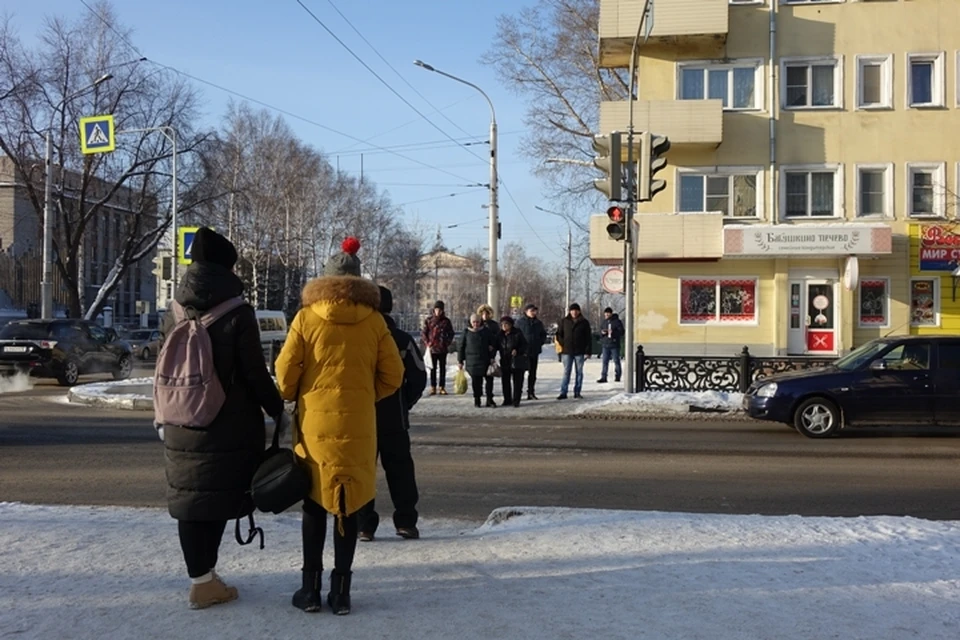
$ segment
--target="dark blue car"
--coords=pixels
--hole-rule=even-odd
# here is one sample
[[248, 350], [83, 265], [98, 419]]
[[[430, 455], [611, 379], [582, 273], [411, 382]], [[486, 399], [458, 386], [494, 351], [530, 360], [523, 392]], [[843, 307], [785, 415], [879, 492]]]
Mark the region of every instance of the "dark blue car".
[[845, 426], [960, 426], [960, 336], [912, 336], [873, 340], [826, 367], [776, 375], [754, 381], [744, 397], [744, 409], [752, 418], [784, 422], [811, 439], [835, 436]]

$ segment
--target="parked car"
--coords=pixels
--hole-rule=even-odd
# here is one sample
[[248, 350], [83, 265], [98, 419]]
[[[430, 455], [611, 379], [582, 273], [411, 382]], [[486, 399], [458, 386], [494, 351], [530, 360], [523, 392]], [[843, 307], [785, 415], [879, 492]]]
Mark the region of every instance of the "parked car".
[[869, 342], [827, 367], [774, 375], [753, 382], [744, 397], [744, 409], [752, 418], [784, 422], [809, 438], [824, 438], [836, 435], [843, 428], [849, 426], [960, 426], [960, 404], [956, 401], [960, 390], [960, 336], [912, 336], [880, 339]]
[[144, 360], [158, 356], [161, 341], [159, 331], [155, 329], [151, 330], [146, 330], [136, 330], [129, 332], [129, 335], [125, 337], [125, 341], [129, 344], [134, 355]]
[[132, 353], [129, 344], [117, 338], [116, 333], [88, 321], [73, 319], [52, 320], [20, 320], [10, 322], [0, 330], [0, 375], [24, 372], [36, 377], [56, 378], [61, 385], [70, 386], [76, 384], [80, 376], [88, 373], [109, 372], [117, 380], [129, 378], [132, 370]]

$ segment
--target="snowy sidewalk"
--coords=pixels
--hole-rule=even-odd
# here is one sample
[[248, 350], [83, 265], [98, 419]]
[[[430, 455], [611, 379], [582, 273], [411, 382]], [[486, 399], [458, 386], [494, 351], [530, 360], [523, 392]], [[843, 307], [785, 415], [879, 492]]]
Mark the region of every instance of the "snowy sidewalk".
[[266, 532], [267, 548], [238, 547], [228, 532], [221, 551], [220, 573], [241, 590], [239, 601], [199, 612], [186, 609], [187, 585], [173, 520], [162, 510], [98, 507], [58, 507], [0, 503], [0, 637], [17, 639], [360, 638], [401, 640], [498, 639], [551, 640], [562, 638], [721, 640], [778, 639], [953, 640], [960, 636], [960, 523], [889, 517], [819, 518], [710, 515], [524, 508], [499, 510], [480, 528], [464, 523], [423, 520], [421, 541], [402, 541], [382, 527], [383, 538], [357, 547], [351, 615], [305, 614], [290, 606], [290, 595], [299, 585], [299, 519], [294, 513], [258, 518]]

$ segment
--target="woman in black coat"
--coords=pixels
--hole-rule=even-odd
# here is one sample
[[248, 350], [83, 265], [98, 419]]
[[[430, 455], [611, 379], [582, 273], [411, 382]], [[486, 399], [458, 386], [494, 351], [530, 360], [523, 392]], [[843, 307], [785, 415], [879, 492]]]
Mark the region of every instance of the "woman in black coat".
[[[254, 509], [248, 493], [253, 475], [262, 460], [265, 443], [265, 424], [263, 411], [279, 420], [283, 413], [283, 402], [267, 369], [260, 340], [258, 322], [251, 306], [244, 304], [223, 315], [207, 329], [212, 345], [214, 367], [226, 394], [226, 401], [214, 421], [203, 429], [158, 424], [164, 442], [168, 508], [170, 515], [177, 520], [181, 545], [191, 583], [189, 608], [203, 608], [236, 599], [237, 589], [224, 584], [215, 571], [220, 543], [228, 520], [248, 515]], [[244, 286], [232, 270], [237, 258], [236, 250], [227, 239], [205, 227], [196, 233], [192, 247], [193, 262], [186, 272], [176, 295], [177, 303], [200, 314], [227, 300], [241, 296]], [[175, 326], [173, 311], [167, 311], [160, 332], [166, 336]]]
[[510, 316], [501, 317], [501, 331], [498, 338], [500, 357], [504, 403], [516, 407], [520, 406], [524, 373], [528, 366], [528, 345], [523, 332], [514, 327], [514, 319]]
[[[479, 315], [473, 314], [470, 318], [470, 327], [462, 334], [458, 348], [457, 355], [460, 369], [465, 369], [471, 378], [473, 394], [476, 407], [480, 407], [483, 393], [484, 381], [488, 369], [496, 354], [492, 349], [493, 345], [493, 338], [489, 331], [485, 328]], [[486, 406], [491, 407], [496, 406], [489, 398]]]

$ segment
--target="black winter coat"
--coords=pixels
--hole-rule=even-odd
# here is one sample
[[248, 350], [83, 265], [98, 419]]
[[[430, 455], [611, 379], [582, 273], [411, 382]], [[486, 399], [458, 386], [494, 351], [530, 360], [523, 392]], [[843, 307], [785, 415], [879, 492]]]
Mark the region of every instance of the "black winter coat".
[[[499, 346], [501, 367], [503, 372], [516, 371], [526, 371], [529, 366], [528, 346], [523, 333], [515, 327], [508, 333], [502, 331], [499, 335]], [[511, 354], [514, 351], [518, 352], [516, 358]]]
[[559, 323], [556, 338], [562, 346], [561, 355], [592, 355], [592, 334], [590, 324], [582, 315], [575, 320], [568, 314]]
[[393, 338], [397, 345], [404, 364], [404, 381], [400, 389], [393, 394], [376, 403], [377, 431], [379, 439], [386, 440], [385, 435], [409, 428], [408, 413], [420, 398], [426, 386], [427, 376], [423, 358], [414, 341], [408, 333], [398, 329], [394, 320], [388, 314], [383, 314], [384, 318]]
[[546, 341], [547, 337], [547, 333], [544, 325], [539, 318], [532, 318], [526, 315], [522, 315], [516, 322], [516, 328], [520, 330], [523, 334], [527, 344], [527, 354], [532, 357], [541, 354], [543, 345]]
[[[500, 324], [492, 318], [482, 322], [482, 327], [487, 330], [491, 338], [491, 344], [496, 352], [499, 348]], [[491, 353], [491, 358], [494, 356]]]
[[[283, 402], [266, 366], [260, 341], [258, 321], [251, 306], [244, 305], [223, 316], [208, 329], [212, 344], [214, 365], [226, 393], [226, 402], [211, 425], [202, 429], [164, 426], [164, 437], [168, 509], [171, 516], [179, 520], [209, 521], [228, 520], [251, 512], [254, 508], [247, 494], [254, 474], [262, 459], [265, 446], [265, 423], [261, 407], [271, 416], [278, 416], [283, 410]], [[203, 312], [228, 299], [242, 294], [243, 286], [238, 277], [227, 269], [215, 264], [194, 262], [187, 270], [175, 298], [181, 305]], [[173, 312], [167, 312], [160, 333], [165, 336], [174, 326]]]
[[600, 328], [602, 337], [601, 339], [604, 346], [618, 345], [625, 332], [623, 323], [617, 313], [613, 313], [609, 319], [602, 320]]
[[481, 327], [477, 329], [470, 328], [463, 332], [457, 353], [458, 362], [465, 365], [465, 369], [471, 377], [485, 377], [488, 366], [496, 353], [489, 348], [495, 343], [486, 327]]

